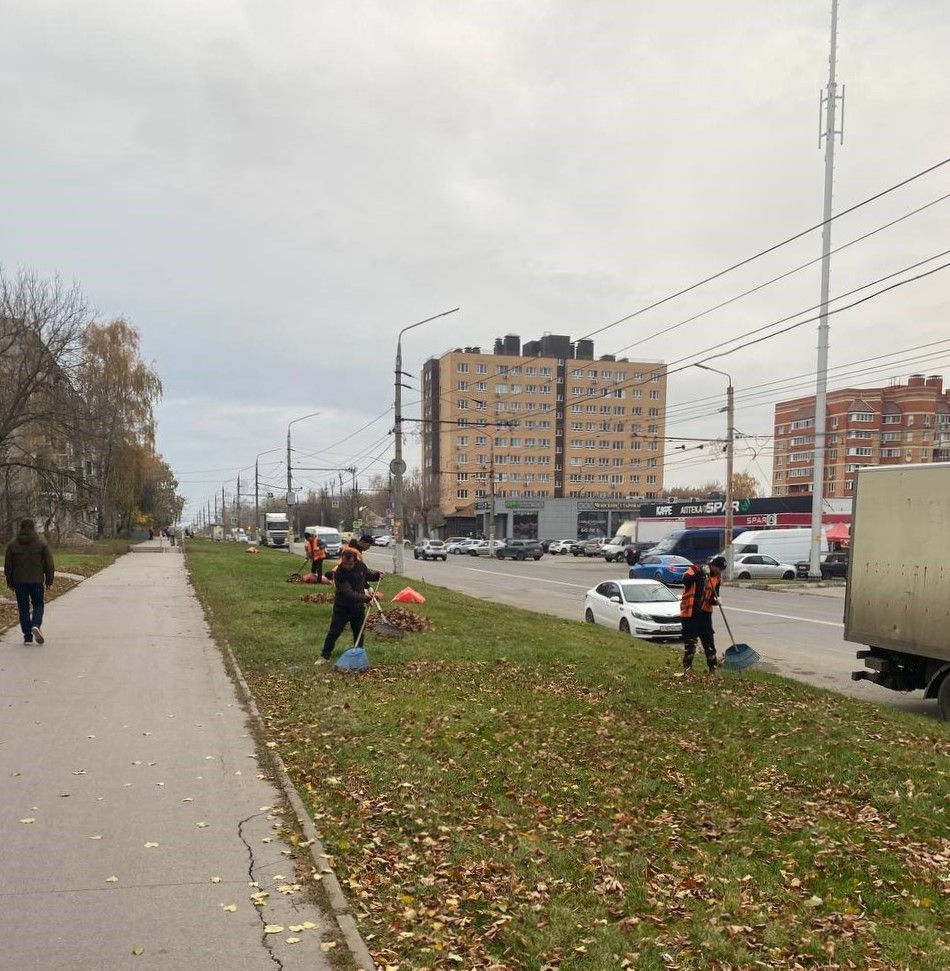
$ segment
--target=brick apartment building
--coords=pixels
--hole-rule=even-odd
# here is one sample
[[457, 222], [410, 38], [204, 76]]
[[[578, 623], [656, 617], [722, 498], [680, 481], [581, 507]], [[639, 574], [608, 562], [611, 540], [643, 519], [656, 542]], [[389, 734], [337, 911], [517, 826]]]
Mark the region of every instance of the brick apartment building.
[[523, 345], [518, 335], [496, 339], [492, 353], [483, 353], [480, 347], [460, 347], [426, 363], [423, 372], [423, 471], [437, 486], [441, 511], [447, 517], [472, 514], [475, 503], [483, 505], [492, 497], [509, 500], [653, 498], [663, 490], [667, 366], [659, 362], [637, 362], [608, 355], [595, 359], [593, 341], [549, 334]]
[[[905, 383], [876, 388], [848, 388], [827, 392], [825, 479], [824, 496], [831, 498], [851, 497], [855, 471], [863, 466], [950, 461], [950, 393], [943, 390], [943, 376], [914, 374]], [[774, 419], [775, 454], [772, 477], [772, 496], [790, 496], [812, 494], [815, 436], [815, 399], [814, 395], [781, 402], [775, 406]]]

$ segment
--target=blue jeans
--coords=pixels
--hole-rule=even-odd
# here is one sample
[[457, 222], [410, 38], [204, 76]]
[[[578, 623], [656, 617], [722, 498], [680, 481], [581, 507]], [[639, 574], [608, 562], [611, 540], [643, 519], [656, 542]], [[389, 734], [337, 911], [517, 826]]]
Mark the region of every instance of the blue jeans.
[[14, 588], [19, 614], [19, 621], [25, 640], [33, 641], [33, 627], [41, 627], [44, 613], [44, 583], [15, 583]]

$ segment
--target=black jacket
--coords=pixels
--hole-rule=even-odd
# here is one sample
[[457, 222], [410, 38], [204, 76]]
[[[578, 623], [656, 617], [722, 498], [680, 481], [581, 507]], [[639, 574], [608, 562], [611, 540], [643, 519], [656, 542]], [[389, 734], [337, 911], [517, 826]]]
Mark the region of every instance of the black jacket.
[[334, 580], [335, 590], [334, 605], [351, 609], [359, 607], [368, 602], [372, 596], [367, 587], [367, 580], [379, 580], [379, 574], [368, 570], [360, 560], [351, 568], [347, 568], [341, 565], [334, 570]]
[[47, 587], [52, 585], [54, 577], [54, 563], [52, 554], [45, 540], [37, 534], [33, 525], [26, 527], [21, 526], [17, 536], [6, 546], [4, 567], [6, 583], [10, 586], [28, 583], [32, 584], [45, 583]]

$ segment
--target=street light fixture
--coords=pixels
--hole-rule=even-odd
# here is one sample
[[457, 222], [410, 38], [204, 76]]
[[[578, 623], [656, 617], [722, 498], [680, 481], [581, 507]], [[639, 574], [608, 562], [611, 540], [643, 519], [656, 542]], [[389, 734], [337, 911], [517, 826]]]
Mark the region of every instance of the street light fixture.
[[318, 416], [321, 413], [311, 413], [294, 419], [288, 423], [287, 434], [286, 453], [287, 495], [288, 519], [288, 548], [295, 538], [292, 527], [293, 519], [293, 515], [290, 507], [293, 505], [293, 499], [291, 453], [291, 426], [296, 423], [300, 422], [309, 418]]
[[404, 333], [421, 325], [456, 312], [461, 308], [457, 307], [417, 322], [400, 330], [397, 337], [394, 380], [395, 452], [390, 468], [393, 478], [393, 535], [395, 544], [394, 549], [394, 574], [402, 574], [404, 569], [403, 526], [403, 476], [406, 470], [406, 465], [402, 457], [402, 438], [401, 389], [408, 386], [402, 384], [401, 377], [406, 376], [402, 370], [402, 359], [401, 340]]
[[727, 463], [725, 493], [724, 549], [726, 561], [726, 579], [732, 581], [734, 571], [733, 536], [734, 515], [733, 502], [734, 423], [734, 390], [731, 375], [724, 371], [702, 364], [695, 364], [696, 367], [719, 374], [727, 378], [727, 444], [726, 457]]

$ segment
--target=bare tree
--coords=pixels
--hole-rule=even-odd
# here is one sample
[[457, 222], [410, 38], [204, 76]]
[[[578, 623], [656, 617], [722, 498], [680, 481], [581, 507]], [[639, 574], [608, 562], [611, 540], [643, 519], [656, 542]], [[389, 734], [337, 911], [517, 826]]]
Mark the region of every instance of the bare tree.
[[[0, 468], [6, 472], [0, 482], [3, 492], [3, 532], [8, 535], [13, 517], [34, 509], [37, 489], [43, 486], [35, 477], [41, 475], [54, 484], [62, 484], [64, 476], [73, 472], [62, 463], [64, 432], [81, 406], [74, 384], [84, 334], [93, 317], [91, 309], [78, 284], [66, 285], [57, 276], [47, 280], [23, 269], [10, 276], [0, 266]], [[61, 487], [58, 493], [61, 499], [69, 490]]]

